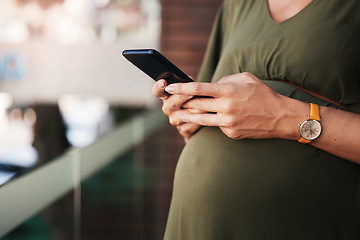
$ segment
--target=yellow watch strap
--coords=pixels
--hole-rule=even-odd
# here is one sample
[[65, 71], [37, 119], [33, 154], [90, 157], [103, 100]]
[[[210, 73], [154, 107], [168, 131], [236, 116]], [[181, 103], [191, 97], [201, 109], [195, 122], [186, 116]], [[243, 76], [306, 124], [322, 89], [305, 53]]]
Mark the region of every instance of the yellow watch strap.
[[309, 119], [314, 120], [320, 121], [320, 109], [318, 105], [313, 103], [310, 103], [311, 108], [310, 111], [310, 115]]
[[[313, 103], [310, 103], [310, 114], [309, 119], [314, 120], [320, 121], [320, 109], [318, 105]], [[298, 142], [302, 143], [307, 144], [311, 142], [311, 140], [304, 139], [302, 136], [298, 141]]]
[[306, 144], [312, 142], [309, 140], [307, 140], [302, 137], [298, 140], [299, 143], [303, 143]]

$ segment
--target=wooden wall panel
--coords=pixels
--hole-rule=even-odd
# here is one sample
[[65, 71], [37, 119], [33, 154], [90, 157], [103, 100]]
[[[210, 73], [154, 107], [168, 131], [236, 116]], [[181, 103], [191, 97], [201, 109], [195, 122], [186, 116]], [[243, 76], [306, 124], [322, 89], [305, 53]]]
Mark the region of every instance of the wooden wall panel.
[[165, 56], [166, 56], [187, 74], [196, 77], [198, 73], [204, 54], [214, 19], [218, 9], [223, 0], [162, 0], [162, 26], [161, 49]]

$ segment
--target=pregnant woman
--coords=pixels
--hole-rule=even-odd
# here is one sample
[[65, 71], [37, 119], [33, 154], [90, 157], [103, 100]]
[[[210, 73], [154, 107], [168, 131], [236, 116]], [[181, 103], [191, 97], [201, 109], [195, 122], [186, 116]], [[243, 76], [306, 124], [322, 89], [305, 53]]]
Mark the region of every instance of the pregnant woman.
[[168, 84], [163, 80], [156, 82], [153, 88], [154, 95], [162, 99], [164, 112], [169, 118], [171, 124], [177, 127], [187, 143], [180, 157], [175, 175], [173, 196], [165, 236], [166, 240], [214, 240], [307, 239], [326, 240], [337, 239], [360, 240], [360, 59], [360, 2], [355, 0], [344, 1], [340, 0], [225, 0], [218, 13], [201, 70], [196, 83]]

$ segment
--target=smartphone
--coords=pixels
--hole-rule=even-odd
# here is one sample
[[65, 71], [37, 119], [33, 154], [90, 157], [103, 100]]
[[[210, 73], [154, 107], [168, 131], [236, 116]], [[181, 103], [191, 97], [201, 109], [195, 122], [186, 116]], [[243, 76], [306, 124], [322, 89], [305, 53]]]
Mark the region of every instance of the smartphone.
[[131, 50], [124, 50], [122, 53], [123, 56], [138, 68], [149, 76], [156, 81], [161, 79], [165, 79], [168, 84], [176, 83], [180, 83], [193, 82], [193, 80], [187, 75], [172, 63], [165, 57], [155, 49], [135, 49]]

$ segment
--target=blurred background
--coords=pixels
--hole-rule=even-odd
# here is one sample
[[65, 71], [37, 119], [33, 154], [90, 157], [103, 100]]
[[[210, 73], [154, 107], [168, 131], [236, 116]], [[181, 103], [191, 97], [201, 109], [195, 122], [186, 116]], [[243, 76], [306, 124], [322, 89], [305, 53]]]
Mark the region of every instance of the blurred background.
[[[5, 0], [1, 0], [0, 7], [0, 193], [3, 187], [60, 157], [70, 149], [90, 146], [112, 132], [124, 123], [149, 110], [162, 108], [160, 102], [153, 97], [151, 91], [153, 81], [125, 60], [120, 53], [126, 48], [154, 48], [159, 50], [186, 73], [192, 76], [197, 76], [215, 15], [222, 0]], [[7, 239], [162, 239], [171, 198], [172, 182], [177, 160], [184, 143], [173, 127], [165, 121], [159, 128], [113, 160], [81, 183], [81, 187], [67, 193], [13, 230], [0, 238]], [[76, 199], [80, 199], [80, 203], [75, 203]]]

